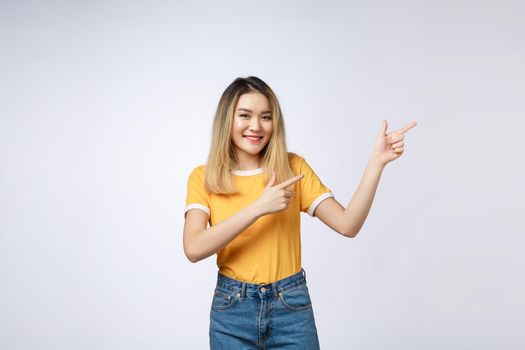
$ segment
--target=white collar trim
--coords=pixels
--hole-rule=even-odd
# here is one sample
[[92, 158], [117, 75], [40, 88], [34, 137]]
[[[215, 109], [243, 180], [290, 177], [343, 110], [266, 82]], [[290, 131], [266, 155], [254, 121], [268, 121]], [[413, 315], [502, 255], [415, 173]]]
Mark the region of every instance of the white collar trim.
[[256, 175], [262, 173], [263, 173], [264, 169], [262, 168], [258, 168], [256, 169], [248, 170], [244, 170], [232, 169], [231, 172], [234, 175], [243, 176], [247, 176]]

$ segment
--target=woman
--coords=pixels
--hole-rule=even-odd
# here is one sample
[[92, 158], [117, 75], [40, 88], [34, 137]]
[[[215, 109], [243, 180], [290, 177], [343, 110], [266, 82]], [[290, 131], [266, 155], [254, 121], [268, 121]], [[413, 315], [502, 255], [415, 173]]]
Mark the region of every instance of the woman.
[[301, 264], [300, 211], [317, 217], [328, 226], [346, 237], [354, 237], [363, 225], [371, 205], [384, 166], [402, 155], [404, 148], [403, 134], [415, 126], [414, 122], [395, 132], [386, 134], [387, 125], [384, 121], [362, 180], [347, 209], [336, 201], [329, 188], [323, 184], [304, 158], [287, 151], [283, 118], [277, 98], [269, 86], [256, 76], [235, 79], [222, 94], [214, 120], [211, 147], [206, 165], [197, 166], [189, 175], [183, 241], [185, 253], [190, 261], [196, 262], [217, 253], [218, 276], [211, 307], [209, 335], [211, 349], [279, 348], [286, 349], [319, 349], [319, 344], [312, 305], [306, 282], [306, 274]]

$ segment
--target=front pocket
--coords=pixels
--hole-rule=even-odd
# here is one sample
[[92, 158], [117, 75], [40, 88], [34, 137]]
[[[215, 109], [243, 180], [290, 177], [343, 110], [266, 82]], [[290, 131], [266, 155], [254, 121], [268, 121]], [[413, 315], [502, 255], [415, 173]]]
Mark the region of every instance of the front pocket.
[[308, 290], [306, 284], [302, 284], [300, 287], [294, 288], [290, 290], [286, 290], [279, 292], [279, 299], [284, 306], [288, 309], [295, 311], [305, 310], [312, 307], [311, 301]]
[[226, 291], [216, 288], [213, 296], [211, 308], [217, 310], [224, 310], [229, 308], [233, 306], [237, 302], [240, 295], [238, 292], [232, 291]]

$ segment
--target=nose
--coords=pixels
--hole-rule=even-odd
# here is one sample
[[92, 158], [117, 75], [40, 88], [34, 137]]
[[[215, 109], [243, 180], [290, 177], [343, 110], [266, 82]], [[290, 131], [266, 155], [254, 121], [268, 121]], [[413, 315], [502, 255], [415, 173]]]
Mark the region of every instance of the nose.
[[250, 119], [249, 129], [252, 131], [259, 131], [260, 129], [260, 123], [259, 118], [255, 117], [254, 117]]

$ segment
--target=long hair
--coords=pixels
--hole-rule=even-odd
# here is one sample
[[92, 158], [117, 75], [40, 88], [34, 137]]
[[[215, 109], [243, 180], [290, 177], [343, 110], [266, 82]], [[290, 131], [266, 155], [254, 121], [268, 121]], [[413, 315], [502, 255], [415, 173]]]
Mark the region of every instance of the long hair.
[[207, 160], [205, 181], [207, 191], [219, 194], [232, 194], [237, 192], [232, 181], [231, 171], [237, 162], [234, 145], [231, 139], [231, 133], [235, 109], [240, 96], [244, 94], [257, 92], [263, 94], [269, 101], [273, 126], [273, 130], [269, 143], [260, 151], [261, 166], [265, 168], [266, 184], [272, 176], [272, 171], [276, 171], [276, 180], [277, 184], [294, 176], [290, 166], [286, 142], [284, 122], [280, 106], [277, 97], [268, 85], [258, 77], [251, 76], [244, 78], [240, 77], [235, 79], [226, 89], [222, 95], [217, 108], [213, 124], [211, 147]]

